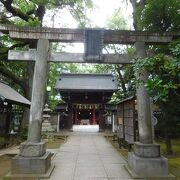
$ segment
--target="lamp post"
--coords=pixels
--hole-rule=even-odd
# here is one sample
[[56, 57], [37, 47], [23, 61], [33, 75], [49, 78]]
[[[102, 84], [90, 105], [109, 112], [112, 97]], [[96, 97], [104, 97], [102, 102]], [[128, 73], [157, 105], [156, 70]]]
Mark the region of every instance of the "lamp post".
[[48, 104], [49, 94], [51, 90], [51, 86], [47, 86], [46, 89], [46, 94], [45, 103]]
[[50, 117], [51, 117], [49, 113], [51, 112], [51, 109], [48, 108], [48, 104], [45, 104], [45, 107], [43, 111], [43, 117], [42, 130], [40, 131], [45, 132], [54, 132], [54, 128], [53, 130], [51, 123], [49, 121]]

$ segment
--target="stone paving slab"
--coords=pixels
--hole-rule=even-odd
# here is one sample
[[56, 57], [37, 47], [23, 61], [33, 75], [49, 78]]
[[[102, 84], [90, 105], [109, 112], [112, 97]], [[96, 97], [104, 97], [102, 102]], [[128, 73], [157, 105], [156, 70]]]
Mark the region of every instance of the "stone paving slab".
[[55, 168], [49, 180], [106, 180], [128, 180], [132, 179], [126, 170], [125, 171], [124, 165], [126, 165], [126, 162], [105, 138], [102, 134], [98, 133], [72, 133], [69, 137], [66, 143], [61, 146], [58, 152], [54, 157], [53, 162], [55, 164]]

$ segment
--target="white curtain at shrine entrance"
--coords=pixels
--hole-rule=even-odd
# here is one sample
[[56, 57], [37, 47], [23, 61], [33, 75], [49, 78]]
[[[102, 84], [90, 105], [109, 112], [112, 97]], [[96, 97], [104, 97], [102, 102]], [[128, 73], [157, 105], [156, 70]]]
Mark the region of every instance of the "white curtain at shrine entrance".
[[99, 132], [99, 125], [73, 125], [73, 132]]

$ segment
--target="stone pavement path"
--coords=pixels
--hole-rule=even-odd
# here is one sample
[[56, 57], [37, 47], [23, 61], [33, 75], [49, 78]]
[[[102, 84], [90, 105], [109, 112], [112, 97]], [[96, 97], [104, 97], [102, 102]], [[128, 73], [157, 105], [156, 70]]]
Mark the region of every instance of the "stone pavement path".
[[68, 139], [66, 143], [62, 145], [53, 160], [54, 165], [55, 163], [55, 168], [49, 180], [126, 180], [131, 179], [130, 175], [126, 171], [123, 166], [127, 163], [126, 162], [105, 138], [101, 134], [95, 133], [73, 133]]

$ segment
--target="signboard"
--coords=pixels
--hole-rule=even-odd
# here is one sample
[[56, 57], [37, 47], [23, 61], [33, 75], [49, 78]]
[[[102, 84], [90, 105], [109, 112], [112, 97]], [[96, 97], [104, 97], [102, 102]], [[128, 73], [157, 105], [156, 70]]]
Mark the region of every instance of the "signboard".
[[85, 52], [84, 59], [88, 61], [92, 61], [95, 60], [93, 61], [101, 60], [99, 61], [103, 60], [102, 52], [103, 40], [103, 30], [101, 29], [85, 29], [85, 43], [84, 41], [85, 48]]
[[124, 132], [123, 117], [123, 104], [119, 104], [117, 107], [117, 135], [119, 139], [124, 139]]
[[120, 118], [119, 116], [118, 121], [118, 125], [123, 125], [123, 118]]

